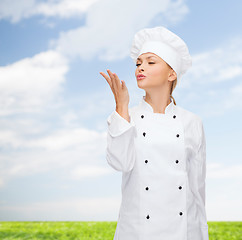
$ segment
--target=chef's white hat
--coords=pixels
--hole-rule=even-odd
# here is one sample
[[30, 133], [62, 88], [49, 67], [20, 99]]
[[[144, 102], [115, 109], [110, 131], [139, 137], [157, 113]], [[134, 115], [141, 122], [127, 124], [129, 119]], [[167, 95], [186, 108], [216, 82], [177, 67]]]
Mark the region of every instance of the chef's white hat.
[[139, 31], [135, 34], [133, 42], [130, 51], [130, 55], [132, 59], [136, 62], [138, 57], [143, 53], [151, 52], [157, 55], [162, 58], [165, 62], [171, 66], [176, 73], [179, 79], [187, 70], [192, 64], [192, 60], [187, 47], [186, 43], [179, 37], [175, 34], [164, 27], [159, 26], [152, 28], [145, 28]]

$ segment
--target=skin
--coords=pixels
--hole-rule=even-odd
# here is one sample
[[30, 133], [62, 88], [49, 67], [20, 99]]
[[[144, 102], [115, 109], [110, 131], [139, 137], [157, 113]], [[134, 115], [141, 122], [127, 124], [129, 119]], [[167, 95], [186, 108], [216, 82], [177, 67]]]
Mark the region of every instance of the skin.
[[[142, 74], [147, 77], [141, 80], [137, 80], [137, 84], [139, 88], [144, 89], [146, 93], [145, 97], [145, 101], [151, 105], [154, 113], [165, 113], [165, 108], [170, 102], [170, 92], [172, 81], [174, 81], [177, 76], [175, 71], [161, 58], [153, 53], [149, 52], [140, 55], [136, 62], [137, 67], [135, 71], [136, 80], [138, 74]], [[128, 113], [129, 95], [128, 90], [124, 80], [119, 80], [117, 74], [113, 73], [108, 69], [107, 70], [109, 76], [102, 72], [99, 73], [105, 78], [111, 89], [115, 99], [116, 105], [116, 111], [124, 118], [130, 123], [129, 111]]]
[[177, 77], [176, 72], [160, 57], [153, 53], [144, 53], [139, 56], [136, 62], [137, 67], [135, 73], [136, 78], [138, 74], [142, 74], [146, 76], [146, 78], [141, 80], [137, 80], [137, 84], [139, 88], [144, 89], [146, 93], [145, 97], [145, 101], [151, 105], [154, 113], [165, 113], [165, 108], [170, 102], [170, 92], [172, 83]]

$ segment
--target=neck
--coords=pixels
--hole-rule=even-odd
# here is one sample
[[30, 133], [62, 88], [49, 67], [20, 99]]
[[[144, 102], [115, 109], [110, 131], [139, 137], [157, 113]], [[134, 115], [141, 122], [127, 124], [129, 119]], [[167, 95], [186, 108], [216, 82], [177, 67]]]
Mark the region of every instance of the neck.
[[165, 107], [171, 103], [170, 95], [166, 93], [156, 92], [152, 92], [152, 94], [148, 92], [146, 92], [145, 99], [145, 101], [151, 105], [154, 113], [165, 113]]

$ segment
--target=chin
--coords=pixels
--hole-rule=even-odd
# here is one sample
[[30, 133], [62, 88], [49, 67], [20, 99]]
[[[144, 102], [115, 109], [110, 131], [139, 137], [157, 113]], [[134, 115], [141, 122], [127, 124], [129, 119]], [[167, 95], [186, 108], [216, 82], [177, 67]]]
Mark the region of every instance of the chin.
[[145, 89], [149, 88], [149, 86], [147, 86], [147, 83], [146, 85], [144, 81], [139, 81], [138, 80], [137, 85], [140, 89], [146, 90]]

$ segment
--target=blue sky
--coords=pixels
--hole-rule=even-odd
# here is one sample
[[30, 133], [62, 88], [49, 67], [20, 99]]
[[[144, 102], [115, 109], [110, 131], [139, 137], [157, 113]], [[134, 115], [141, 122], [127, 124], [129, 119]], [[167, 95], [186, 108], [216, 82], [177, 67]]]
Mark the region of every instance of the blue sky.
[[47, 0], [43, 1], [31, 0], [0, 0], [0, 194], [0, 221], [23, 220], [61, 220], [94, 221], [117, 220], [121, 197], [121, 185], [122, 175], [107, 164], [105, 157], [107, 118], [115, 108], [115, 102], [111, 91], [106, 81], [99, 73], [110, 69], [126, 82], [130, 96], [130, 107], [137, 105], [145, 91], [137, 87], [134, 71], [136, 66], [129, 56], [129, 51], [134, 34], [144, 27], [164, 26], [182, 37], [187, 44], [193, 59], [193, 66], [181, 79], [173, 93], [175, 99], [178, 105], [197, 114], [202, 118], [206, 136], [207, 154], [206, 205], [208, 221], [242, 221], [242, 193], [241, 189], [242, 175], [241, 151], [242, 117], [242, 30], [241, 1], [210, 1], [132, 0]]

